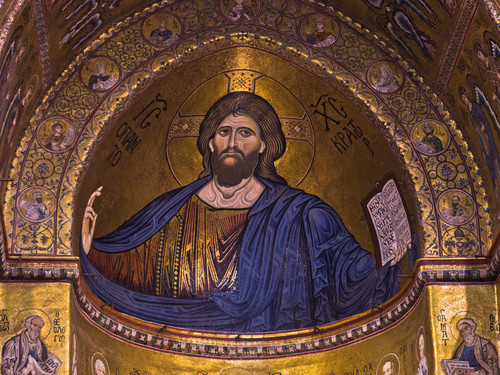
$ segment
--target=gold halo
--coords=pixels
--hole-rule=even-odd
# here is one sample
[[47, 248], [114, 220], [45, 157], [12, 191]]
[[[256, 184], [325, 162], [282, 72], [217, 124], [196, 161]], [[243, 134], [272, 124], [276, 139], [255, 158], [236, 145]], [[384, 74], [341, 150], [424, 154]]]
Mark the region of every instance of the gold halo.
[[[192, 92], [179, 108], [170, 125], [165, 148], [168, 167], [176, 181], [182, 186], [196, 180], [203, 169], [202, 164], [202, 158], [198, 151], [196, 143], [199, 133], [199, 127], [204, 118], [206, 113], [216, 100], [205, 101], [200, 105], [196, 105], [199, 98], [219, 98], [233, 91], [246, 91], [253, 92], [268, 101], [275, 109], [280, 119], [286, 140], [286, 150], [282, 157], [275, 162], [278, 174], [284, 177], [290, 185], [296, 187], [303, 181], [310, 171], [315, 156], [315, 137], [312, 124], [302, 103], [298, 101], [294, 94], [281, 84], [259, 72], [245, 71], [254, 76], [254, 82], [246, 84], [244, 89], [235, 90], [230, 77], [235, 72], [239, 73], [244, 72], [239, 70], [220, 73], [210, 78]], [[278, 89], [288, 96], [283, 101], [294, 103], [295, 108], [303, 109], [303, 119], [295, 116], [298, 112], [291, 114], [284, 113], [276, 108], [279, 102], [272, 98], [272, 92], [268, 92], [264, 89], [259, 90], [258, 79], [268, 79], [267, 83], [271, 82], [273, 89]], [[192, 113], [194, 107], [198, 113]], [[299, 127], [295, 122], [300, 123]]]
[[45, 340], [49, 335], [52, 330], [52, 322], [47, 313], [42, 310], [33, 308], [29, 309], [22, 310], [18, 312], [13, 321], [13, 329], [17, 336], [26, 329], [25, 325], [25, 321], [29, 316], [36, 315], [40, 316], [44, 321], [44, 325], [40, 333], [40, 340]]
[[106, 373], [109, 374], [110, 372], [109, 365], [105, 357], [102, 353], [98, 352], [95, 352], [92, 356], [91, 361], [92, 373], [93, 375], [97, 375], [95, 371], [95, 363], [97, 359], [101, 359], [104, 364], [106, 369]]
[[[62, 153], [67, 151], [73, 146], [77, 139], [76, 130], [75, 126], [67, 118], [59, 116], [55, 116], [43, 121], [38, 127], [36, 136], [39, 144], [45, 150], [49, 152], [56, 153]], [[59, 150], [54, 150], [50, 149], [45, 146], [47, 138], [53, 134], [52, 127], [55, 123], [59, 123], [62, 128], [62, 133], [65, 137], [71, 129], [75, 134], [71, 143], [63, 149]]]
[[422, 335], [424, 338], [424, 345], [426, 345], [425, 342], [425, 330], [423, 326], [420, 326], [418, 330], [417, 331], [416, 340], [415, 351], [416, 357], [418, 360], [419, 361], [421, 360], [419, 350], [419, 337]]
[[[44, 187], [40, 186], [36, 186], [32, 187], [29, 187], [22, 191], [19, 195], [17, 202], [18, 211], [21, 217], [25, 220], [29, 222], [33, 222], [40, 223], [50, 218], [53, 214], [55, 210], [55, 199], [54, 194]], [[34, 191], [38, 191], [42, 193], [43, 201], [49, 211], [48, 215], [40, 219], [34, 219], [30, 217], [24, 212], [22, 210], [26, 211], [25, 208], [21, 207], [21, 203], [25, 197], [27, 202], [33, 202], [32, 195]]]
[[382, 367], [386, 362], [392, 358], [394, 358], [396, 359], [391, 361], [396, 365], [397, 365], [397, 372], [393, 375], [399, 375], [400, 371], [400, 362], [398, 356], [394, 353], [390, 353], [381, 358], [377, 366], [377, 371], [376, 373], [377, 375], [382, 374]]
[[103, 92], [111, 90], [109, 89], [102, 90], [100, 89], [92, 89], [89, 84], [89, 80], [91, 75], [95, 72], [99, 64], [102, 63], [105, 65], [106, 72], [111, 76], [115, 77], [117, 81], [120, 81], [121, 75], [121, 71], [119, 65], [112, 59], [106, 56], [97, 56], [86, 61], [82, 66], [80, 70], [80, 78], [84, 85], [91, 90], [98, 92]]
[[[366, 71], [366, 80], [371, 88], [376, 91], [383, 94], [389, 94], [400, 90], [404, 83], [405, 76], [400, 68], [392, 62], [384, 60], [379, 60], [370, 65]], [[396, 79], [398, 83], [398, 87], [394, 89], [385, 91], [386, 90], [381, 90], [376, 87], [376, 83], [380, 77], [382, 67], [386, 67], [390, 72]]]
[[[427, 155], [434, 156], [443, 153], [449, 146], [451, 142], [451, 138], [446, 127], [443, 123], [433, 119], [427, 119], [417, 123], [411, 130], [411, 136], [412, 142], [417, 150], [421, 153]], [[437, 152], [428, 151], [418, 146], [418, 141], [422, 139], [425, 135], [424, 128], [426, 124], [430, 124], [434, 131], [434, 135], [438, 137], [442, 141], [443, 149]]]
[[461, 311], [456, 314], [451, 318], [450, 323], [450, 334], [457, 342], [462, 341], [460, 337], [460, 333], [457, 328], [456, 325], [460, 319], [465, 318], [473, 319], [476, 324], [476, 328], [475, 333], [480, 336], [484, 337], [486, 330], [486, 325], [482, 316], [476, 312], [470, 311], [464, 310], [466, 311]]

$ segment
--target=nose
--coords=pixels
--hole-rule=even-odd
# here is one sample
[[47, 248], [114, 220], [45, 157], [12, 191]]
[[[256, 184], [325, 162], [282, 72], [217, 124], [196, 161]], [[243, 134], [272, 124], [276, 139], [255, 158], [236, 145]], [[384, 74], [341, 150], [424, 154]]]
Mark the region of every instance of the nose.
[[234, 148], [238, 145], [237, 140], [237, 132], [235, 131], [231, 131], [228, 141], [228, 145], [230, 148]]

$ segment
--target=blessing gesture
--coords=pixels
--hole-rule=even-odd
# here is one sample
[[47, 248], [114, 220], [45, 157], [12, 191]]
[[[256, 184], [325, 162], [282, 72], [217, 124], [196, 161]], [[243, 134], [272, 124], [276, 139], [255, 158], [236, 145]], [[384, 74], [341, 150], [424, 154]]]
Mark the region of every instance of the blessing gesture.
[[96, 221], [97, 215], [94, 210], [92, 206], [96, 197], [100, 196], [102, 191], [102, 185], [91, 195], [88, 201], [85, 211], [83, 219], [82, 226], [81, 239], [83, 248], [86, 254], [88, 254], [90, 250], [92, 242]]

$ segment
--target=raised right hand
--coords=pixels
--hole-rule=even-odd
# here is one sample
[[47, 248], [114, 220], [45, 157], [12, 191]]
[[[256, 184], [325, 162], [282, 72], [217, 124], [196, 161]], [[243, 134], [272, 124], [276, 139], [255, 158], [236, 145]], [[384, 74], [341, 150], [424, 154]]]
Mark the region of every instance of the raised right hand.
[[83, 248], [86, 254], [88, 254], [90, 250], [92, 242], [95, 226], [97, 215], [94, 210], [92, 206], [94, 202], [95, 198], [101, 195], [102, 185], [91, 195], [88, 201], [85, 211], [83, 219], [82, 226], [81, 239]]

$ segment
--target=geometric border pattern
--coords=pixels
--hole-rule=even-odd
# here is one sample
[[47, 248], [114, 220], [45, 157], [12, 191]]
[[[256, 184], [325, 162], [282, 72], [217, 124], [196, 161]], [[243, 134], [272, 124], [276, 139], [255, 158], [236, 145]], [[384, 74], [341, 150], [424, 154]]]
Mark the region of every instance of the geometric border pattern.
[[[247, 340], [228, 339], [228, 345], [213, 345], [197, 342], [192, 336], [189, 341], [168, 338], [168, 333], [155, 335], [126, 326], [108, 317], [93, 306], [84, 294], [80, 285], [80, 274], [78, 269], [64, 268], [30, 268], [16, 267], [8, 268], [4, 278], [10, 280], [65, 280], [73, 282], [78, 304], [84, 315], [103, 331], [116, 336], [124, 341], [161, 351], [172, 353], [187, 354], [204, 357], [233, 359], [238, 358], [258, 359], [301, 354], [331, 349], [355, 342], [386, 329], [395, 324], [409, 312], [421, 296], [425, 287], [429, 283], [449, 283], [492, 282], [496, 280], [500, 272], [500, 255], [497, 255], [488, 268], [472, 270], [447, 270], [423, 271], [416, 274], [415, 281], [408, 294], [399, 304], [376, 319], [350, 330], [328, 335], [328, 331], [324, 330], [327, 336], [311, 340], [306, 337], [313, 335], [318, 336], [319, 331], [304, 335], [302, 341], [295, 336], [292, 343], [287, 343], [286, 335], [280, 338], [283, 343], [279, 345], [256, 345], [255, 340], [248, 346]], [[230, 345], [237, 342], [238, 346]]]

